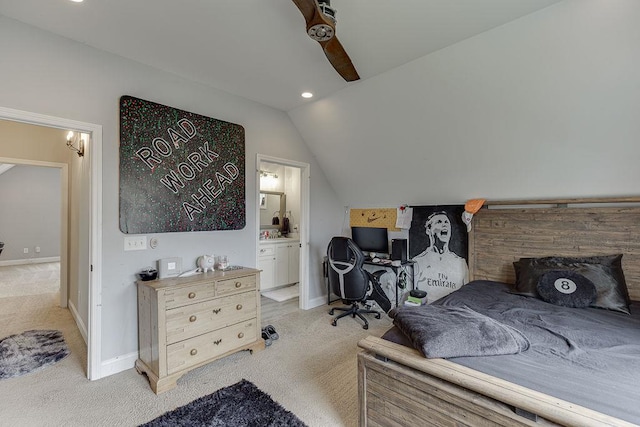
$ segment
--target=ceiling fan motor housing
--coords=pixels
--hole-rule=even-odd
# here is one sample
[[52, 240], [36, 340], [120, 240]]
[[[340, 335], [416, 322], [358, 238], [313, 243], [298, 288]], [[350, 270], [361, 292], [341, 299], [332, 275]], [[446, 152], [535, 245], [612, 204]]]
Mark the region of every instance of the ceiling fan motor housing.
[[330, 5], [330, 1], [328, 0], [318, 0], [318, 5], [323, 14], [328, 18], [335, 24], [336, 22], [336, 17], [337, 10], [331, 7]]
[[330, 6], [330, 0], [318, 0], [318, 7], [322, 13], [325, 23], [317, 23], [308, 28], [307, 33], [313, 39], [320, 42], [329, 41], [335, 34], [335, 26], [336, 20], [335, 16], [337, 11]]
[[310, 27], [307, 31], [309, 36], [313, 39], [317, 41], [326, 41], [331, 39], [335, 34], [334, 28], [326, 24], [317, 24]]
[[336, 15], [337, 11], [330, 6], [330, 0], [292, 0], [304, 17], [306, 24], [306, 29], [308, 36], [320, 44], [325, 55], [338, 74], [348, 82], [359, 80], [360, 78], [351, 60], [336, 35]]

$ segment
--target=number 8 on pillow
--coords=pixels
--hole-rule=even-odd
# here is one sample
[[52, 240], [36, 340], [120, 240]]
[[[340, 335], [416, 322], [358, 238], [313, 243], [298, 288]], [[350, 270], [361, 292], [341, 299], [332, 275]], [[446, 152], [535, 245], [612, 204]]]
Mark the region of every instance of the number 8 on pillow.
[[541, 298], [548, 303], [566, 307], [582, 308], [587, 307], [595, 302], [597, 295], [596, 288], [592, 281], [580, 274], [569, 270], [554, 270], [545, 273], [541, 276], [537, 284], [537, 290]]

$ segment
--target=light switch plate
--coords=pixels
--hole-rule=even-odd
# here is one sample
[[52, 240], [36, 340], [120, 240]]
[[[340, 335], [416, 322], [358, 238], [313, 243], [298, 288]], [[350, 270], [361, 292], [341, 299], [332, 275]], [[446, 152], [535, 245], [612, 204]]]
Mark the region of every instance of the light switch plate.
[[173, 258], [167, 258], [158, 260], [158, 271], [160, 279], [171, 277], [177, 277], [181, 273], [182, 265], [182, 259], [179, 257], [175, 257]]
[[124, 251], [142, 250], [147, 250], [146, 236], [124, 236]]

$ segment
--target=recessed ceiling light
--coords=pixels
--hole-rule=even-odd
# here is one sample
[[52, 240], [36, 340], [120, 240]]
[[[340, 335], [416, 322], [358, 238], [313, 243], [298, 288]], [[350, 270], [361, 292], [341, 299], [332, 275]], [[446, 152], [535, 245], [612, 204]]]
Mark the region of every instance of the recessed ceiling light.
[[85, 0], [69, 0], [73, 2], [80, 3], [84, 1]]
[[314, 95], [310, 92], [304, 92], [300, 95], [304, 98], [312, 98], [313, 96]]

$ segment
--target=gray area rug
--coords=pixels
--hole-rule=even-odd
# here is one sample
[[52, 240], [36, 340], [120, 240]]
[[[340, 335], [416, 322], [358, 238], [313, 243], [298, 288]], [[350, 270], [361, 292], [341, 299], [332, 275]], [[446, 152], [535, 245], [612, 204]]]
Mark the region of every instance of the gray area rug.
[[306, 427], [306, 425], [292, 413], [288, 411], [246, 379], [235, 384], [221, 389], [211, 394], [197, 399], [186, 405], [169, 412], [141, 426], [142, 427], [197, 426], [208, 427], [219, 426], [238, 427], [242, 426], [261, 427]]
[[27, 374], [53, 364], [64, 358], [70, 353], [61, 332], [56, 330], [32, 330], [7, 337], [0, 340], [0, 379], [4, 379], [11, 378]]

